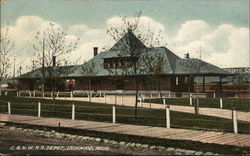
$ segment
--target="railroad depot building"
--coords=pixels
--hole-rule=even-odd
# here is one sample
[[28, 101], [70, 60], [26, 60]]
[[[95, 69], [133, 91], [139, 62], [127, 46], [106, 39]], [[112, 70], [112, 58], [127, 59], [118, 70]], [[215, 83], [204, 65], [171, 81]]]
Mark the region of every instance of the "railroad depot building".
[[[17, 78], [20, 84], [20, 89], [25, 90], [37, 90], [41, 89], [41, 80], [44, 76], [45, 82], [45, 90], [51, 90], [53, 86], [53, 82], [56, 83], [56, 89], [59, 90], [136, 90], [136, 86], [140, 90], [157, 90], [157, 89], [175, 92], [186, 92], [195, 90], [195, 77], [199, 76], [201, 78], [199, 81], [202, 88], [198, 88], [204, 92], [210, 92], [211, 89], [206, 88], [206, 79], [210, 77], [217, 78], [218, 82], [213, 88], [213, 92], [221, 92], [222, 90], [223, 79], [230, 74], [230, 73], [218, 67], [198, 59], [185, 58], [185, 59], [180, 58], [171, 51], [165, 47], [158, 47], [148, 48], [130, 31], [109, 49], [103, 52], [99, 53], [97, 47], [94, 48], [94, 57], [87, 62], [81, 65], [65, 66], [45, 67], [44, 70], [41, 68], [34, 70], [22, 75]], [[49, 70], [55, 75], [61, 79], [53, 80], [51, 78]], [[199, 71], [187, 66], [187, 62], [195, 65], [193, 68], [198, 68]]]

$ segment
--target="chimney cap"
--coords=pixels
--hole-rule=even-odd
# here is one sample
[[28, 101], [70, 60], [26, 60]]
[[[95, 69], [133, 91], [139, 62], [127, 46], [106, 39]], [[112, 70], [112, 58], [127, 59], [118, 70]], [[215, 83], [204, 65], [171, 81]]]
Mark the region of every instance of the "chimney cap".
[[185, 53], [187, 54], [184, 54], [186, 59], [189, 59], [190, 57], [189, 53]]
[[56, 56], [53, 56], [52, 59], [53, 66], [56, 66]]
[[94, 51], [94, 58], [98, 53], [98, 47], [93, 47]]

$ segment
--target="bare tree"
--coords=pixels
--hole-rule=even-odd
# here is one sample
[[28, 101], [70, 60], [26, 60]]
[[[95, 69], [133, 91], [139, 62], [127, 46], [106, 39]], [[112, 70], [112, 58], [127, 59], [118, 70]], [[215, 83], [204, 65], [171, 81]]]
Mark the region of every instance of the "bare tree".
[[191, 58], [190, 59], [189, 54], [190, 53], [186, 54], [187, 56], [188, 57], [181, 62], [181, 63], [184, 67], [184, 69], [187, 73], [188, 71], [189, 78], [188, 83], [189, 83], [188, 87], [188, 91], [191, 92], [191, 84], [195, 77], [196, 77], [198, 81], [197, 80], [198, 84], [200, 79], [199, 77], [202, 71], [202, 70], [207, 69], [209, 69], [208, 64], [205, 62], [201, 60], [202, 55], [206, 54], [205, 53], [204, 49], [201, 47], [198, 48], [200, 49], [196, 52], [198, 52], [200, 56], [199, 55], [199, 59], [197, 58]]
[[[89, 91], [93, 88], [91, 88], [91, 83], [92, 77], [97, 75], [98, 74], [98, 70], [96, 69], [96, 65], [92, 59], [89, 64], [84, 63], [82, 67], [81, 74], [82, 72], [82, 75], [87, 77], [88, 79], [88, 89]], [[89, 102], [91, 102], [91, 96], [89, 96]]]
[[185, 59], [181, 62], [185, 69], [184, 70], [188, 72], [189, 77], [188, 84], [188, 90], [190, 93], [191, 89], [191, 84], [193, 80], [194, 82], [195, 76], [197, 79], [197, 86], [196, 91], [197, 97], [195, 107], [195, 111], [198, 115], [199, 113], [198, 109], [199, 105], [199, 95], [198, 97], [199, 91], [199, 86], [198, 88], [200, 81], [200, 77], [203, 70], [208, 69], [209, 69], [209, 67], [207, 63], [201, 60], [201, 57], [205, 52], [201, 46], [197, 52], [200, 54], [200, 59], [194, 58], [189, 58], [189, 54], [187, 54], [187, 58]]
[[[121, 17], [122, 22], [123, 20], [123, 25], [119, 27], [113, 25], [109, 25], [107, 28], [107, 32], [115, 41], [119, 41], [124, 35], [129, 34], [127, 35], [132, 36], [135, 34], [139, 40], [147, 46], [150, 47], [157, 46], [162, 42], [160, 42], [163, 38], [161, 31], [152, 30], [148, 28], [144, 27], [141, 27], [139, 24], [141, 18], [142, 13], [140, 10], [135, 16], [134, 18]], [[133, 65], [132, 70], [130, 70], [124, 69], [126, 74], [131, 75], [133, 75], [135, 78], [136, 93], [135, 96], [135, 116], [137, 116], [138, 94], [139, 87], [138, 72], [138, 67], [137, 62], [140, 55], [148, 50], [144, 45], [133, 41], [134, 38], [128, 37], [123, 41], [123, 45], [122, 45], [118, 48], [120, 57], [127, 56], [134, 59], [133, 60]], [[114, 50], [116, 49], [111, 49]]]
[[34, 66], [38, 68], [41, 67], [40, 74], [38, 75], [42, 75], [41, 80], [43, 85], [43, 89], [44, 91], [44, 86], [46, 79], [50, 82], [52, 81], [54, 83], [50, 85], [52, 85], [53, 97], [55, 97], [54, 94], [56, 87], [56, 81], [64, 76], [65, 76], [71, 72], [72, 72], [70, 66], [60, 67], [53, 67], [53, 58], [56, 58], [56, 62], [55, 66], [59, 66], [63, 65], [63, 63], [67, 62], [67, 64], [72, 64], [73, 62], [68, 61], [67, 54], [71, 53], [72, 52], [76, 49], [79, 42], [79, 38], [78, 38], [73, 41], [67, 41], [67, 29], [57, 26], [53, 23], [49, 23], [49, 26], [43, 31], [38, 31], [34, 37], [34, 42], [33, 47], [36, 52], [34, 55], [33, 59], [34, 63]]
[[9, 33], [8, 34], [9, 29], [8, 28], [4, 31], [3, 32], [1, 28], [0, 37], [0, 70], [0, 97], [2, 93], [1, 85], [6, 82], [7, 78], [9, 78], [10, 75], [9, 75], [8, 71], [11, 65], [10, 58], [11, 54], [15, 48], [14, 43], [10, 38]]
[[[154, 53], [154, 55], [151, 54], [147, 52], [148, 53], [145, 53], [141, 56], [139, 61], [138, 62], [139, 70], [141, 74], [145, 74], [147, 79], [148, 89], [150, 91], [152, 86], [152, 82], [154, 84], [156, 84], [158, 92], [159, 92], [161, 98], [161, 90], [160, 83], [163, 78], [163, 73], [164, 75], [167, 71], [168, 73], [169, 68], [166, 68], [164, 57], [161, 53]], [[155, 52], [159, 51], [157, 50], [157, 48]]]
[[240, 73], [235, 73], [232, 78], [232, 82], [235, 90], [237, 91], [237, 95], [239, 99], [240, 104], [241, 102], [241, 90], [244, 89], [244, 83], [248, 82], [249, 78], [248, 76], [249, 76], [248, 74]]

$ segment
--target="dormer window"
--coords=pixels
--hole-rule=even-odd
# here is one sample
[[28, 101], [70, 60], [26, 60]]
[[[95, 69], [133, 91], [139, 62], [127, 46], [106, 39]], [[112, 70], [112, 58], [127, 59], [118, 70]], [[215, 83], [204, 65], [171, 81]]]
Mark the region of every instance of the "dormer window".
[[129, 68], [133, 66], [135, 62], [137, 62], [138, 59], [133, 57], [118, 57], [116, 58], [104, 58], [104, 68], [109, 69], [125, 68]]

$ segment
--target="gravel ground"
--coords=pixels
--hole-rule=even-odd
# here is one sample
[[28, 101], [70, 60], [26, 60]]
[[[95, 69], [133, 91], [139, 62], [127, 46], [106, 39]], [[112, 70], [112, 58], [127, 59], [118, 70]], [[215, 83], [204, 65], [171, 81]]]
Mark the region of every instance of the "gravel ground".
[[[93, 141], [89, 140], [78, 139], [77, 136], [69, 137], [64, 137], [60, 138], [59, 133], [53, 132], [49, 132], [45, 133], [40, 131], [35, 132], [19, 128], [11, 127], [0, 126], [0, 155], [18, 155], [22, 154], [29, 155], [168, 155], [179, 154], [174, 151], [159, 150], [147, 148], [140, 148], [123, 145], [108, 143], [103, 142], [97, 139]], [[49, 133], [55, 134], [54, 136]], [[48, 134], [47, 136], [43, 134]], [[58, 135], [59, 137], [54, 137]]]

